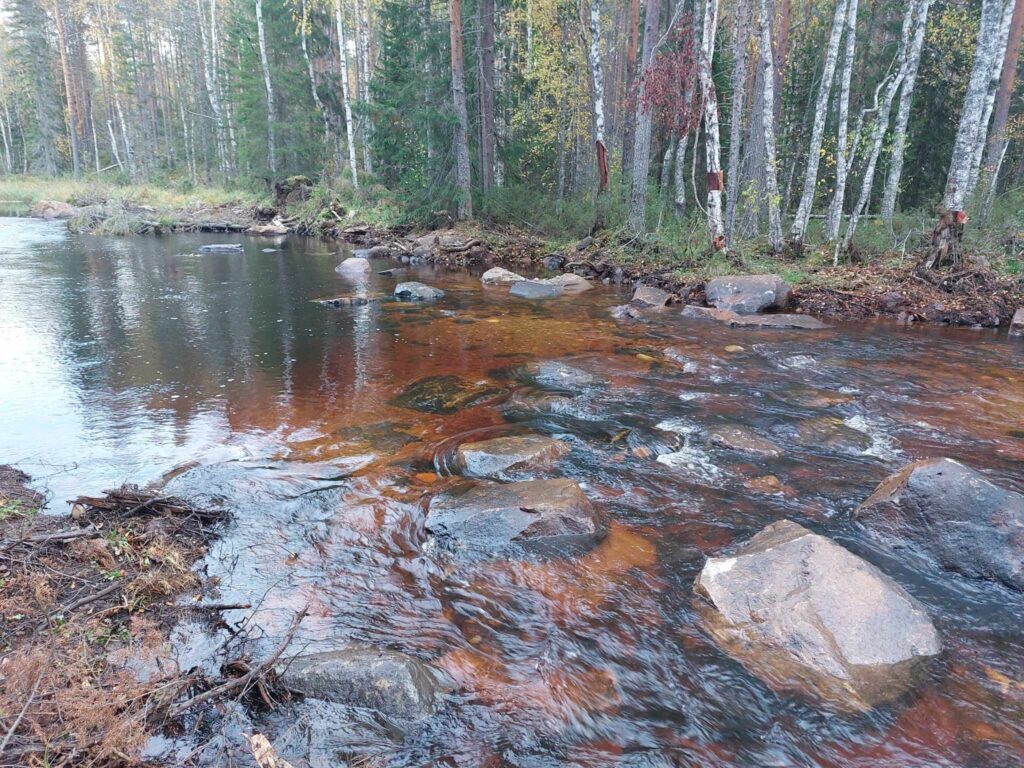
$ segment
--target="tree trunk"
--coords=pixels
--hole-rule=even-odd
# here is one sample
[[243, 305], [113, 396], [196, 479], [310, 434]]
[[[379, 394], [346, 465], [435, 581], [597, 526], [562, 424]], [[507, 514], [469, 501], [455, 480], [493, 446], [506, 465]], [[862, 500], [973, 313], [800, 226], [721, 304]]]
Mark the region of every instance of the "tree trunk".
[[368, 5], [362, 5], [360, 0], [355, 0], [355, 25], [357, 49], [357, 75], [358, 99], [363, 106], [363, 113], [360, 119], [363, 148], [364, 171], [369, 174], [373, 173], [373, 159], [370, 138], [372, 134], [372, 121], [368, 110], [370, 99], [369, 83], [371, 73], [368, 17], [370, 12]]
[[1010, 28], [1006, 53], [1003, 60], [999, 87], [995, 102], [995, 113], [987, 148], [985, 173], [988, 183], [982, 213], [987, 216], [993, 203], [998, 181], [999, 174], [1008, 143], [1006, 129], [1012, 97], [1014, 90], [1024, 28], [1024, 0], [1016, 0]]
[[774, 81], [774, 90], [776, 98], [775, 117], [777, 125], [781, 118], [781, 110], [783, 99], [785, 80], [784, 76], [788, 58], [789, 46], [791, 7], [791, 0], [781, 0], [779, 4], [778, 21], [778, 27], [775, 52]]
[[650, 105], [644, 103], [642, 92], [654, 61], [654, 56], [660, 18], [661, 0], [648, 0], [645, 16], [641, 74], [637, 88], [634, 133], [635, 137], [632, 172], [632, 189], [628, 223], [629, 229], [635, 233], [642, 233], [646, 228], [646, 201], [650, 159], [650, 149], [652, 126], [652, 110]]
[[73, 174], [75, 178], [79, 178], [81, 171], [81, 159], [79, 122], [81, 118], [74, 78], [68, 30], [65, 10], [62, 6], [62, 1], [58, 0], [54, 6], [54, 16], [57, 33], [61, 67], [67, 102], [69, 137], [72, 158]]
[[719, 9], [718, 0], [705, 0], [701, 46], [698, 56], [698, 67], [703, 99], [703, 112], [705, 131], [705, 161], [707, 185], [707, 211], [709, 227], [713, 248], [720, 251], [726, 248], [722, 210], [723, 173], [722, 174], [717, 96], [712, 74], [712, 70]]
[[674, 181], [674, 207], [677, 216], [681, 218], [685, 217], [686, 211], [686, 198], [685, 159], [687, 151], [689, 137], [688, 133], [683, 133], [679, 138], [675, 154]]
[[473, 219], [470, 161], [468, 143], [468, 122], [464, 78], [461, 0], [450, 0], [450, 34], [452, 91], [456, 122], [454, 140], [456, 183], [458, 193], [457, 210], [457, 219], [462, 220]]
[[838, 130], [836, 156], [836, 175], [832, 202], [829, 208], [826, 224], [826, 239], [831, 242], [838, 237], [844, 207], [846, 186], [852, 151], [848, 142], [849, 132], [848, 120], [850, 87], [853, 67], [855, 58], [858, 0], [849, 0], [846, 25], [846, 41], [839, 100], [838, 119]]
[[636, 111], [637, 105], [635, 89], [636, 67], [639, 43], [639, 24], [641, 1], [637, 0], [630, 0], [629, 13], [629, 27], [625, 66], [626, 66], [626, 80], [625, 84], [626, 92], [625, 107], [626, 117], [623, 128], [623, 148], [622, 161], [624, 169], [633, 168], [633, 154], [635, 123], [632, 117]]
[[480, 179], [482, 190], [487, 193], [494, 185], [495, 153], [494, 75], [495, 71], [494, 49], [495, 43], [495, 0], [480, 0], [479, 11], [480, 34], [479, 39], [480, 79]]
[[826, 53], [826, 57], [815, 105], [814, 118], [802, 193], [791, 229], [791, 237], [799, 243], [803, 241], [811, 213], [817, 188], [817, 180], [821, 149], [830, 96], [847, 9], [847, 0], [837, 0], [836, 7]]
[[730, 113], [730, 136], [728, 174], [726, 189], [726, 210], [725, 229], [726, 241], [732, 243], [734, 236], [741, 174], [740, 169], [742, 139], [744, 128], [744, 109], [747, 85], [748, 45], [751, 30], [752, 6], [749, 0], [738, 0], [735, 12], [733, 35], [733, 47], [732, 98]]
[[783, 241], [776, 162], [775, 129], [775, 68], [771, 43], [772, 19], [768, 0], [759, 0], [760, 16], [760, 54], [763, 73], [763, 94], [761, 116], [765, 147], [764, 178], [765, 182], [764, 187], [768, 216], [768, 237], [769, 245], [773, 253], [781, 253]]
[[604, 228], [604, 199], [608, 181], [607, 149], [605, 143], [604, 82], [603, 68], [601, 58], [601, 33], [600, 0], [590, 0], [590, 38], [589, 53], [590, 75], [592, 96], [594, 133], [598, 186], [595, 203], [595, 219], [591, 230], [592, 234]]
[[962, 261], [961, 239], [966, 217], [964, 210], [969, 192], [973, 186], [971, 174], [979, 134], [983, 131], [981, 123], [992, 67], [992, 60], [996, 56], [1000, 27], [1008, 0], [983, 0], [977, 46], [971, 76], [968, 84], [952, 153], [943, 202], [944, 210], [932, 235], [932, 249], [926, 264], [930, 268], [938, 268], [946, 264], [957, 265]]
[[268, 160], [268, 167], [272, 175], [277, 172], [275, 129], [275, 110], [274, 95], [267, 53], [262, 8], [262, 0], [256, 0], [255, 5], [259, 50], [267, 101]]
[[309, 22], [307, 0], [301, 0], [300, 41], [309, 80], [312, 98], [323, 123], [325, 153], [329, 152], [330, 140], [330, 123], [327, 111], [318, 94], [315, 71], [308, 51], [307, 30]]
[[892, 147], [881, 206], [881, 216], [884, 221], [892, 223], [899, 190], [905, 153], [907, 132], [914, 91], [927, 25], [928, 14], [932, 0], [921, 0], [920, 19], [914, 29], [914, 36], [907, 57], [907, 67], [900, 94], [900, 102], [893, 131]]
[[342, 0], [336, 0], [335, 7], [335, 17], [339, 49], [339, 59], [341, 78], [342, 98], [346, 127], [346, 135], [350, 169], [354, 187], [359, 189], [357, 159], [355, 141], [355, 128], [352, 114], [349, 77], [349, 64], [347, 44], [344, 29]]

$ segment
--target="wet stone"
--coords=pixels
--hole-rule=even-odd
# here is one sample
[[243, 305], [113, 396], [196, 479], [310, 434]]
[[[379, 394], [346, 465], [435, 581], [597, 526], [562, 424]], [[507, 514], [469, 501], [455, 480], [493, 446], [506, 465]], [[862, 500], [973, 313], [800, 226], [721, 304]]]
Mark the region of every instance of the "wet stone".
[[876, 490], [855, 512], [855, 518], [876, 538], [890, 545], [922, 552], [934, 559], [940, 566], [971, 577], [998, 581], [1024, 591], [1024, 495], [1001, 488], [973, 469], [951, 459], [943, 458], [916, 462], [905, 467], [882, 482]]
[[790, 521], [784, 520], [768, 526], [728, 556], [708, 558], [695, 584], [695, 591], [705, 602], [700, 607], [704, 626], [715, 641], [769, 687], [827, 703], [841, 710], [861, 711], [901, 696], [916, 680], [925, 660], [941, 652], [940, 638], [923, 607], [900, 586], [874, 566], [825, 537], [816, 534]]
[[383, 294], [375, 293], [373, 294], [353, 294], [337, 296], [329, 298], [315, 300], [315, 303], [330, 308], [340, 308], [350, 306], [361, 306], [366, 305], [384, 298]]
[[683, 316], [691, 319], [708, 320], [719, 322], [734, 327], [775, 328], [817, 330], [827, 329], [828, 326], [815, 318], [808, 315], [794, 314], [744, 315], [730, 309], [725, 309], [691, 306], [686, 306], [682, 312]]
[[502, 437], [479, 442], [465, 443], [459, 446], [457, 453], [459, 464], [467, 476], [486, 477], [496, 475], [506, 470], [549, 464], [567, 453], [569, 449], [565, 443], [545, 436], [537, 435]]
[[668, 304], [671, 296], [668, 292], [656, 287], [645, 285], [638, 285], [635, 290], [632, 298], [632, 302], [655, 308], [662, 308]]
[[1024, 308], [1018, 308], [1010, 321], [1009, 335], [1014, 336], [1024, 336]]
[[473, 382], [454, 375], [442, 375], [421, 379], [408, 386], [390, 402], [396, 406], [429, 413], [449, 414], [474, 406], [503, 394], [505, 391], [486, 382]]
[[855, 400], [855, 395], [831, 390], [808, 387], [795, 387], [777, 392], [774, 396], [783, 402], [803, 408], [822, 409], [845, 404]]
[[359, 646], [340, 650], [295, 657], [279, 664], [278, 683], [286, 689], [311, 698], [377, 710], [387, 716], [405, 720], [419, 719], [432, 713], [444, 691], [428, 666], [406, 654], [369, 647]]
[[215, 244], [206, 244], [199, 247], [198, 250], [201, 253], [242, 253], [244, 250], [242, 243], [219, 243]]
[[485, 271], [481, 278], [481, 282], [486, 285], [510, 285], [517, 282], [524, 281], [526, 278], [502, 267], [495, 267]]
[[560, 297], [564, 291], [561, 285], [545, 283], [539, 281], [523, 280], [513, 284], [508, 294], [514, 297], [535, 300], [548, 299]]
[[847, 425], [842, 419], [830, 416], [821, 416], [797, 422], [795, 438], [798, 443], [806, 447], [851, 454], [861, 453], [871, 448], [872, 440], [868, 434]]
[[718, 277], [709, 281], [704, 289], [709, 304], [719, 309], [731, 310], [739, 314], [754, 314], [770, 308], [781, 309], [788, 303], [790, 292], [790, 285], [776, 275], [765, 274], [761, 275], [738, 275]]
[[544, 361], [530, 363], [517, 370], [517, 378], [548, 389], [570, 392], [582, 391], [605, 383], [604, 379], [574, 366], [558, 361]]
[[518, 549], [529, 553], [554, 556], [576, 554], [591, 547], [603, 538], [605, 531], [599, 520], [594, 506], [577, 483], [568, 479], [552, 479], [500, 484], [485, 481], [465, 489], [458, 489], [431, 499], [425, 528], [433, 534], [452, 543], [455, 548], [482, 555], [496, 554]]
[[362, 274], [370, 271], [371, 267], [370, 263], [366, 258], [358, 257], [349, 257], [343, 261], [336, 267], [335, 271], [344, 274]]
[[744, 427], [737, 425], [726, 425], [713, 428], [707, 431], [705, 438], [710, 445], [743, 453], [765, 457], [777, 457], [783, 454], [782, 448], [773, 442]]
[[399, 283], [394, 290], [394, 295], [398, 298], [406, 300], [421, 301], [431, 301], [440, 299], [444, 297], [444, 291], [434, 287], [426, 285], [419, 282], [411, 281]]

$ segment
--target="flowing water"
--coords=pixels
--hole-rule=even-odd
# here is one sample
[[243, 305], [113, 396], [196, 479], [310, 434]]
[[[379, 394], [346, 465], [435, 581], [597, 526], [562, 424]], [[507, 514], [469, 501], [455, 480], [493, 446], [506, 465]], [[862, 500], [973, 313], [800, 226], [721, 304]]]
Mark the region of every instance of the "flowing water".
[[[389, 294], [395, 279], [372, 274], [362, 285], [336, 274], [337, 246], [299, 239], [246, 241], [245, 254], [195, 254], [212, 235], [109, 239], [69, 235], [60, 224], [0, 218], [0, 461], [18, 463], [51, 493], [51, 510], [63, 511], [66, 498], [191, 467], [169, 486], [228, 507], [235, 515], [201, 567], [220, 581], [220, 601], [251, 602], [254, 610], [228, 614], [229, 624], [246, 618], [268, 653], [300, 607], [311, 608], [295, 640], [296, 650], [319, 651], [358, 641], [402, 651], [443, 669], [456, 688], [435, 716], [402, 728], [364, 711], [307, 700], [256, 713], [232, 710], [202, 732], [212, 745], [195, 754], [196, 738], [154, 740], [150, 753], [169, 761], [225, 765], [244, 751], [241, 732], [264, 731], [294, 765], [607, 766], [1020, 766], [1024, 752], [1024, 597], [1005, 588], [923, 569], [869, 541], [848, 516], [885, 476], [912, 459], [947, 455], [982, 470], [1005, 487], [1024, 491], [1024, 344], [996, 332], [858, 324], [817, 332], [733, 329], [683, 320], [672, 311], [652, 323], [618, 323], [607, 312], [624, 297], [611, 286], [541, 304], [518, 300], [468, 274], [411, 267], [404, 276], [444, 288], [446, 299], [430, 305], [375, 300], [362, 306], [322, 307], [310, 299], [356, 292]], [[924, 681], [898, 702], [854, 716], [774, 693], [714, 645], [700, 630], [691, 586], [704, 560], [785, 517], [825, 534], [884, 569], [925, 605], [945, 645]], [[556, 436], [572, 448], [550, 468], [512, 473], [505, 479], [562, 476], [577, 480], [599, 508], [610, 534], [593, 550], [576, 558], [464, 560], [439, 549], [424, 532], [424, 499], [455, 482], [455, 447], [469, 439], [529, 432]], [[428, 377], [483, 393], [441, 413], [410, 409], [394, 399], [410, 384]], [[746, 426], [784, 448], [781, 457], [757, 459], [703, 444], [697, 433], [724, 424]], [[178, 663], [217, 671], [219, 638], [186, 623], [176, 632]], [[590, 385], [555, 394], [528, 380], [529, 363], [559, 360], [594, 375]]]

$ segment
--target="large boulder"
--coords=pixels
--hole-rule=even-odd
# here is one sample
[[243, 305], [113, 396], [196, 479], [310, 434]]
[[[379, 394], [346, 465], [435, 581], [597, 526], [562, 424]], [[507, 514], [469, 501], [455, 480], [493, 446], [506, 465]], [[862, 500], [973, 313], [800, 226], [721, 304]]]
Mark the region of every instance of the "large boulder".
[[997, 486], [980, 473], [952, 459], [942, 458], [912, 463], [883, 481], [874, 492], [855, 512], [855, 517], [874, 537], [891, 545], [916, 549], [931, 557], [941, 566], [967, 576], [995, 580], [1024, 591], [1024, 495]]
[[592, 283], [586, 279], [578, 275], [571, 273], [564, 273], [555, 277], [545, 279], [542, 282], [547, 284], [561, 286], [564, 292], [569, 293], [577, 293], [589, 290], [593, 287]]
[[760, 315], [741, 314], [733, 310], [694, 306], [690, 305], [684, 308], [681, 314], [686, 318], [713, 321], [736, 327], [786, 328], [814, 330], [826, 329], [830, 326], [811, 316], [800, 314], [774, 314]]
[[754, 314], [770, 308], [783, 309], [788, 302], [791, 287], [778, 275], [756, 275], [725, 276], [712, 279], [704, 286], [707, 302], [717, 308], [731, 310], [739, 314]]
[[445, 294], [442, 290], [419, 282], [411, 281], [399, 283], [394, 290], [394, 295], [398, 298], [406, 300], [419, 301], [431, 301], [443, 298]]
[[482, 441], [461, 444], [457, 451], [458, 462], [465, 474], [478, 477], [486, 477], [496, 475], [506, 470], [538, 465], [548, 464], [568, 452], [568, 446], [563, 442], [541, 435], [501, 437]]
[[502, 267], [494, 267], [484, 272], [481, 278], [481, 282], [486, 285], [510, 285], [525, 280], [526, 278]]
[[638, 304], [659, 309], [665, 307], [671, 299], [671, 295], [665, 290], [652, 286], [642, 284], [637, 286], [632, 297], [631, 301]]
[[512, 284], [509, 294], [514, 297], [534, 300], [541, 299], [547, 299], [560, 297], [563, 293], [563, 287], [560, 285], [537, 280], [522, 280]]
[[503, 484], [484, 482], [437, 496], [430, 502], [426, 524], [428, 530], [441, 538], [451, 540], [455, 546], [476, 554], [494, 554], [516, 549], [539, 554], [572, 554], [589, 548], [602, 538], [604, 533], [595, 508], [578, 484], [568, 479], [551, 479]]
[[1016, 310], [1010, 322], [1009, 335], [1014, 336], [1024, 336], [1024, 307], [1023, 307]]
[[694, 584], [696, 592], [707, 601], [700, 607], [705, 628], [719, 645], [771, 688], [820, 700], [841, 709], [860, 711], [897, 697], [912, 684], [923, 661], [942, 650], [939, 636], [922, 606], [883, 572], [839, 545], [786, 519], [769, 525], [727, 557], [709, 558]]
[[431, 669], [420, 661], [401, 653], [364, 646], [356, 646], [342, 650], [298, 656], [281, 663], [279, 667], [278, 681], [285, 689], [311, 698], [373, 709], [391, 717], [407, 720], [419, 719], [432, 713], [443, 690]]

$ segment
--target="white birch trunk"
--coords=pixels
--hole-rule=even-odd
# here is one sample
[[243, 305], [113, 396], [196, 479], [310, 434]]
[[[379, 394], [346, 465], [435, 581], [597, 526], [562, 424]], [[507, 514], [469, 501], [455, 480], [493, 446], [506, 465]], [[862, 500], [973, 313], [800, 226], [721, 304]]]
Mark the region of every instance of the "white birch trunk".
[[725, 230], [727, 241], [731, 242], [734, 236], [740, 177], [740, 165], [745, 101], [747, 85], [748, 45], [751, 17], [751, 3], [747, 0], [738, 0], [735, 15], [732, 46], [733, 47], [732, 100], [730, 119], [730, 138], [726, 200]]
[[353, 186], [359, 189], [357, 159], [355, 143], [354, 128], [349, 87], [349, 66], [347, 44], [344, 30], [342, 0], [335, 0], [335, 16], [339, 49], [339, 60], [340, 68], [343, 106], [346, 124], [346, 131], [350, 171], [352, 176]]
[[267, 100], [268, 159], [268, 168], [272, 174], [277, 171], [276, 154], [275, 123], [275, 110], [274, 95], [267, 53], [262, 8], [262, 0], [256, 0], [255, 5], [260, 58]]
[[701, 46], [698, 57], [698, 68], [704, 106], [703, 110], [705, 130], [705, 158], [707, 178], [707, 211], [709, 228], [714, 249], [718, 250], [726, 248], [722, 210], [722, 177], [718, 106], [716, 91], [712, 75], [712, 68], [719, 9], [718, 0], [705, 0]]
[[687, 204], [686, 199], [686, 172], [685, 161], [688, 145], [689, 135], [684, 133], [678, 140], [675, 156], [674, 179], [674, 206], [676, 214], [681, 218], [685, 216]]
[[876, 115], [871, 134], [870, 149], [863, 176], [858, 199], [851, 213], [844, 239], [844, 247], [848, 249], [850, 245], [860, 218], [867, 210], [872, 190], [876, 166], [882, 150], [883, 141], [888, 127], [892, 106], [896, 93], [901, 86], [907, 74], [911, 31], [915, 23], [920, 23], [919, 16], [924, 5], [926, 10], [927, 2], [912, 2], [905, 14], [902, 28], [900, 46], [897, 55], [898, 67], [896, 73], [887, 84], [882, 106]]
[[849, 0], [846, 25], [846, 41], [839, 100], [838, 119], [838, 130], [836, 156], [836, 175], [832, 201], [829, 208], [826, 224], [826, 239], [831, 242], [838, 237], [842, 217], [846, 186], [850, 163], [849, 127], [848, 122], [850, 87], [856, 49], [856, 31], [858, 0]]
[[943, 201], [944, 209], [956, 213], [963, 211], [970, 191], [973, 187], [971, 176], [974, 154], [981, 131], [981, 123], [992, 67], [992, 60], [996, 53], [1000, 26], [1008, 0], [983, 0], [977, 47], [971, 75], [966, 92], [951, 159]]
[[764, 189], [768, 214], [768, 242], [773, 253], [781, 253], [783, 242], [780, 203], [776, 163], [775, 120], [775, 95], [774, 91], [775, 71], [772, 47], [772, 17], [768, 0], [759, 0], [760, 18], [760, 51], [763, 86], [763, 93], [761, 117], [765, 148], [764, 173]]
[[601, 33], [600, 0], [590, 0], [590, 33], [589, 62], [591, 71], [595, 153], [598, 186], [595, 202], [595, 220], [591, 231], [596, 232], [604, 227], [604, 195], [606, 183], [601, 166], [601, 157], [606, 156], [605, 135], [604, 90], [604, 76], [601, 58]]
[[932, 0], [921, 0], [918, 17], [914, 27], [914, 35], [908, 55], [906, 72], [901, 89], [899, 105], [893, 131], [892, 147], [881, 206], [881, 216], [884, 221], [891, 222], [893, 218], [900, 185], [905, 154], [907, 131], [913, 99], [913, 95], [927, 26], [928, 15]]
[[[358, 48], [357, 65], [358, 99], [365, 109], [369, 102], [370, 54], [368, 21], [366, 17], [369, 12], [368, 8], [362, 4], [360, 0], [355, 0], [355, 12], [356, 40]], [[373, 163], [371, 147], [369, 141], [372, 129], [372, 125], [368, 114], [364, 112], [360, 118], [361, 135], [363, 147], [363, 159], [364, 171], [370, 175], [373, 171]]]
[[817, 186], [817, 180], [821, 149], [830, 96], [847, 9], [847, 0], [838, 0], [826, 52], [826, 57], [815, 105], [814, 119], [801, 198], [792, 224], [791, 233], [794, 240], [803, 241], [812, 210]]
[[329, 151], [330, 141], [330, 123], [327, 111], [318, 94], [315, 72], [308, 50], [307, 32], [308, 22], [308, 9], [306, 0], [301, 0], [300, 40], [301, 47], [309, 79], [312, 97], [318, 113], [322, 119], [324, 131], [324, 143], [325, 151]]

